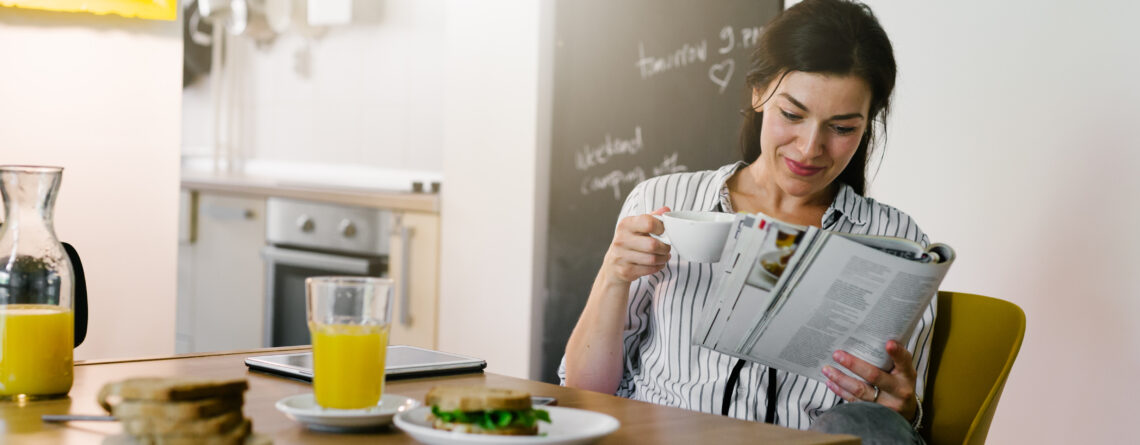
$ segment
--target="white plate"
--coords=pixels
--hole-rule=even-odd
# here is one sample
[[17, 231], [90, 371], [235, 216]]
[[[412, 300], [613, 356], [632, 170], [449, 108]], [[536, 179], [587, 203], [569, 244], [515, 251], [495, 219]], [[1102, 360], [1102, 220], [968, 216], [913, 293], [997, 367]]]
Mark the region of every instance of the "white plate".
[[499, 444], [516, 445], [532, 444], [541, 445], [572, 445], [593, 443], [599, 439], [616, 431], [621, 424], [618, 420], [608, 415], [580, 409], [547, 406], [540, 408], [549, 412], [552, 423], [539, 422], [539, 436], [503, 436], [471, 434], [433, 429], [427, 417], [430, 413], [430, 407], [422, 407], [403, 412], [397, 415], [394, 421], [395, 425], [420, 442], [431, 445]]
[[316, 402], [313, 392], [284, 398], [276, 403], [276, 408], [292, 419], [305, 424], [311, 429], [329, 431], [341, 431], [374, 428], [389, 424], [397, 413], [404, 412], [414, 408], [419, 404], [416, 400], [403, 396], [391, 394], [384, 394], [377, 406], [371, 408], [352, 410], [329, 409], [320, 407]]

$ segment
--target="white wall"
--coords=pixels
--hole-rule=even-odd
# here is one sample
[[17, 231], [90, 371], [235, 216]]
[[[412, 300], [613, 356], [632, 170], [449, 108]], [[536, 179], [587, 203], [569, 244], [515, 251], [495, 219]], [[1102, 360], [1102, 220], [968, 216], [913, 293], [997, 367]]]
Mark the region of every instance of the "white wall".
[[540, 2], [528, 0], [502, 0], [471, 2], [452, 0], [445, 5], [446, 91], [444, 111], [442, 215], [440, 325], [439, 347], [443, 350], [465, 353], [487, 359], [488, 371], [527, 378], [531, 365], [532, 300], [536, 288], [541, 287], [535, 276], [541, 264], [537, 262], [536, 219], [547, 210], [539, 204], [548, 198], [536, 184], [547, 179], [537, 175], [538, 153]]
[[180, 85], [181, 73], [181, 29], [178, 21], [145, 21], [118, 17], [0, 8], [0, 163], [60, 165], [65, 169], [55, 214], [56, 235], [75, 245], [83, 260], [89, 293], [90, 319], [86, 342], [76, 352], [76, 359], [167, 354], [173, 352], [177, 229]]
[[1125, 0], [1088, 3], [1071, 2], [991, 1], [926, 2], [875, 0], [872, 5], [894, 43], [900, 71], [886, 159], [871, 194], [912, 214], [933, 239], [954, 245], [960, 257], [941, 288], [989, 295], [1012, 301], [1025, 309], [1028, 324], [1025, 342], [1002, 397], [989, 437], [989, 443], [1112, 443], [1130, 440], [1140, 389], [1135, 377], [1140, 375], [1140, 328], [1133, 319], [1140, 313], [1140, 284], [1135, 277], [1140, 268], [1137, 193], [1140, 189], [1140, 137], [1135, 130], [1140, 119], [1140, 35], [1134, 30], [1140, 4]]

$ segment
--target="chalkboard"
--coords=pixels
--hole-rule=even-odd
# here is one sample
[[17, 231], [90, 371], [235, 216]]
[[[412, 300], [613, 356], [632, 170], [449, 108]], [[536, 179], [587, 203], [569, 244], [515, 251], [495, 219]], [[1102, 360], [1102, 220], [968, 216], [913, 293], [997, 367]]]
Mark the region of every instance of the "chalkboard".
[[541, 379], [554, 382], [565, 344], [579, 316], [612, 237], [619, 210], [631, 188], [644, 179], [668, 173], [714, 169], [739, 159], [738, 134], [742, 119], [739, 110], [748, 105], [749, 93], [743, 79], [750, 66], [750, 56], [765, 24], [783, 8], [781, 0], [561, 0], [555, 6], [554, 69], [547, 275], [548, 298], [544, 312]]

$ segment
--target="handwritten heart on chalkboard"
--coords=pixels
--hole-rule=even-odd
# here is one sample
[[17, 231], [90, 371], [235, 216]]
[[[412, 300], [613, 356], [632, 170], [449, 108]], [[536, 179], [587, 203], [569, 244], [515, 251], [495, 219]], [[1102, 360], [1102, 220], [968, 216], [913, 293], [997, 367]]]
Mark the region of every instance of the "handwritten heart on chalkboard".
[[719, 91], [722, 95], [730, 80], [734, 70], [734, 60], [728, 59], [720, 63], [712, 65], [709, 70], [709, 79], [720, 87]]

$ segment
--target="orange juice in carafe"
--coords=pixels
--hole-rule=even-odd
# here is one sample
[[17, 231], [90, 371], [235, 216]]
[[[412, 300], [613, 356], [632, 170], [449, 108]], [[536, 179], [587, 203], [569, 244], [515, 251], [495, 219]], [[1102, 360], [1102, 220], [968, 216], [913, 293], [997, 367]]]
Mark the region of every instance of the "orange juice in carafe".
[[73, 359], [74, 323], [72, 311], [57, 305], [11, 304], [0, 306], [0, 399], [9, 399], [27, 396], [35, 398], [66, 395], [72, 385], [73, 377]]
[[338, 409], [359, 409], [377, 406], [383, 391], [385, 375], [385, 362], [389, 330], [387, 325], [344, 325], [311, 323], [311, 328], [314, 362], [314, 392], [317, 403], [322, 407]]

